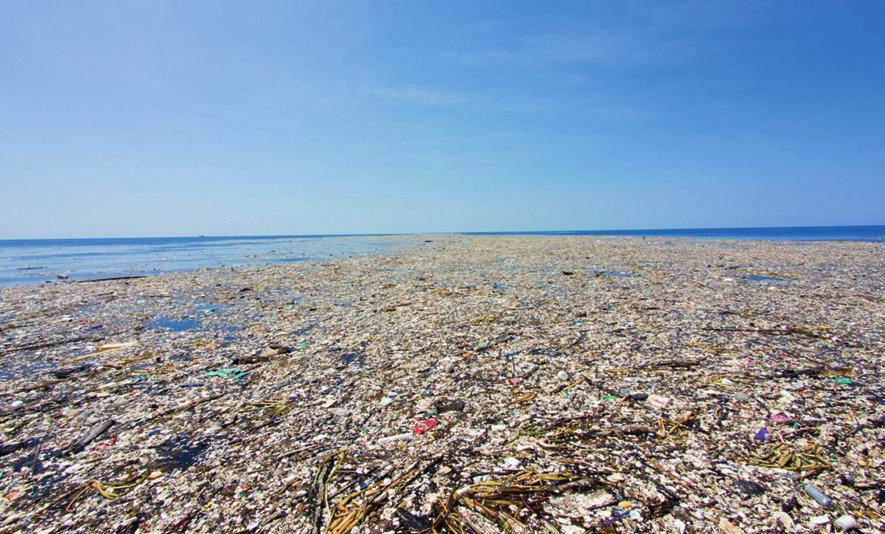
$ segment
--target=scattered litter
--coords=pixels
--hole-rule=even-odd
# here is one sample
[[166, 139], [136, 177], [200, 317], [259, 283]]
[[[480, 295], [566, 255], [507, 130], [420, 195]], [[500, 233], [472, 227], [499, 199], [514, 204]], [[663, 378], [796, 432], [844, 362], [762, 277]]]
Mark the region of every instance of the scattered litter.
[[[880, 448], [885, 432], [881, 369], [882, 243], [817, 243], [797, 248], [774, 242], [729, 242], [668, 239], [433, 236], [432, 243], [378, 255], [259, 266], [236, 266], [97, 283], [61, 283], [0, 289], [0, 450], [4, 532], [292, 532], [319, 533], [416, 532], [447, 534], [507, 532], [636, 532], [879, 531], [884, 495]], [[787, 281], [752, 282], [746, 276], [791, 273]], [[159, 324], [195, 318], [200, 324]]]

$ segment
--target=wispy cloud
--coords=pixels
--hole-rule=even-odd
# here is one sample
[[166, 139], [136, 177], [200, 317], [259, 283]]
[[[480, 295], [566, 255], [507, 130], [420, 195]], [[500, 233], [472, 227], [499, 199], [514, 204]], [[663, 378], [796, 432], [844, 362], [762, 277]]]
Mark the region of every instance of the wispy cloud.
[[500, 64], [575, 64], [621, 66], [680, 63], [710, 55], [709, 39], [723, 32], [731, 32], [763, 24], [760, 13], [765, 11], [758, 6], [766, 6], [749, 0], [738, 7], [694, 0], [687, 0], [665, 8], [649, 6], [634, 12], [628, 20], [607, 20], [562, 22], [545, 30], [533, 31], [531, 25], [525, 25], [519, 33], [502, 30], [494, 31], [494, 46], [474, 49], [455, 48], [447, 54], [447, 59], [475, 65]]
[[[453, 108], [468, 109], [477, 113], [537, 115], [542, 115], [567, 111], [573, 117], [579, 116], [607, 121], [634, 120], [639, 117], [638, 112], [621, 104], [613, 105], [588, 102], [581, 97], [573, 98], [562, 95], [547, 96], [532, 94], [509, 94], [496, 91], [492, 94], [485, 94], [480, 91], [467, 94], [422, 87], [384, 85], [364, 87], [360, 92], [362, 95], [399, 104], [414, 105], [431, 108]], [[560, 86], [585, 86], [589, 83], [585, 80], [572, 80], [559, 81]]]
[[520, 41], [520, 49], [530, 57], [551, 61], [556, 61], [570, 63], [605, 63], [631, 61], [643, 58], [647, 53], [647, 46], [636, 36], [621, 32], [593, 32], [580, 34], [566, 33], [548, 33], [523, 36]]
[[440, 107], [445, 107], [462, 105], [470, 102], [469, 98], [463, 95], [457, 93], [429, 88], [413, 87], [374, 86], [363, 89], [363, 93], [370, 96], [397, 101], [402, 101], [425, 106]]
[[467, 60], [474, 63], [491, 62], [535, 63], [591, 64], [604, 65], [627, 65], [669, 62], [679, 57], [684, 51], [684, 47], [675, 40], [649, 32], [611, 31], [586, 31], [580, 32], [564, 31], [521, 35], [507, 46], [475, 52]]

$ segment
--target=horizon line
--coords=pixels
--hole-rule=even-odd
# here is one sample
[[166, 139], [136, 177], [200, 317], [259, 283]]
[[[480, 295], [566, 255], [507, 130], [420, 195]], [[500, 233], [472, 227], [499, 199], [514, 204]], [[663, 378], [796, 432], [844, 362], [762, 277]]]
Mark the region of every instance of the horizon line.
[[642, 232], [722, 230], [788, 230], [870, 228], [885, 228], [885, 224], [865, 224], [861, 225], [820, 225], [774, 226], [673, 227], [641, 228], [574, 229], [558, 230], [488, 230], [454, 231], [396, 232], [305, 234], [269, 234], [209, 235], [203, 234], [135, 236], [64, 237], [46, 238], [0, 238], [0, 242], [27, 241], [58, 241], [91, 240], [148, 239], [220, 239], [243, 238], [320, 238], [343, 237], [381, 237], [435, 235], [498, 235], [547, 234], [556, 233], [561, 234], [594, 233], [603, 235], [607, 232]]

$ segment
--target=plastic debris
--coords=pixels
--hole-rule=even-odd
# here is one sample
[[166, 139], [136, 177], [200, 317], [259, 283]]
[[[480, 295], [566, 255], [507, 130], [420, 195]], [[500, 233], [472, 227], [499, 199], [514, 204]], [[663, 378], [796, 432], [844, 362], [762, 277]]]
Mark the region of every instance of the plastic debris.
[[856, 529], [859, 526], [856, 520], [853, 516], [845, 514], [839, 517], [834, 523], [837, 527], [843, 531], [848, 531]]
[[830, 523], [830, 517], [826, 515], [822, 515], [818, 516], [813, 516], [809, 519], [809, 523], [813, 525], [820, 526], [825, 525]]
[[765, 491], [763, 487], [759, 484], [755, 482], [747, 480], [736, 480], [735, 483], [735, 487], [740, 491], [745, 494], [750, 495], [762, 495]]
[[844, 377], [830, 377], [829, 380], [842, 385], [854, 385], [854, 383], [851, 379]]
[[655, 394], [652, 394], [647, 397], [647, 404], [653, 408], [657, 410], [663, 410], [671, 404], [671, 400], [667, 397]]
[[439, 421], [435, 418], [431, 418], [417, 423], [414, 426], [413, 433], [416, 435], [420, 435], [425, 433], [437, 425]]
[[821, 491], [808, 483], [803, 483], [801, 486], [804, 491], [825, 509], [831, 509], [835, 508], [835, 503]]
[[441, 414], [448, 412], [458, 412], [463, 411], [466, 405], [464, 401], [456, 399], [442, 399], [434, 405], [437, 412]]
[[228, 379], [240, 380], [248, 375], [248, 371], [244, 371], [236, 367], [231, 367], [227, 368], [222, 368], [207, 370], [203, 375], [208, 378], [215, 377]]
[[795, 523], [789, 514], [785, 512], [781, 511], [776, 511], [773, 515], [784, 529], [787, 531], [792, 531], [795, 527]]
[[522, 465], [521, 461], [514, 457], [507, 457], [502, 464], [505, 469], [509, 469], [514, 470], [519, 469]]
[[[132, 279], [0, 288], [0, 453], [4, 532], [292, 532], [340, 534], [375, 532], [716, 532], [720, 524], [733, 531], [812, 530], [816, 515], [830, 518], [822, 529], [842, 530], [841, 516], [851, 514], [857, 530], [878, 532], [883, 498], [880, 444], [885, 437], [880, 373], [883, 336], [880, 324], [882, 244], [749, 242], [585, 237], [433, 237], [431, 244], [412, 237], [371, 237], [402, 245], [394, 252], [313, 262], [229, 267]], [[796, 274], [789, 282], [758, 283], [742, 277], [744, 272]], [[157, 317], [180, 323], [198, 317], [187, 329], [148, 327]], [[809, 484], [836, 505], [829, 513], [800, 484]]]
[[383, 437], [378, 440], [378, 443], [381, 444], [392, 443], [398, 441], [412, 441], [412, 433], [403, 433], [395, 435]]
[[784, 414], [779, 412], [771, 415], [769, 419], [773, 422], [778, 423], [788, 423], [792, 422], [792, 419]]

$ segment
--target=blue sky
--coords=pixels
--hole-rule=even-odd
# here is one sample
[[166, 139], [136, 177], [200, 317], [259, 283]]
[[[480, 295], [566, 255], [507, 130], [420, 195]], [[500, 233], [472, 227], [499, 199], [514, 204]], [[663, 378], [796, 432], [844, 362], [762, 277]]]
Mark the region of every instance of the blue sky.
[[140, 2], [5, 2], [0, 24], [0, 238], [588, 229], [863, 224], [885, 224], [885, 1], [492, 2], [161, 2]]

